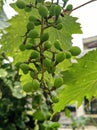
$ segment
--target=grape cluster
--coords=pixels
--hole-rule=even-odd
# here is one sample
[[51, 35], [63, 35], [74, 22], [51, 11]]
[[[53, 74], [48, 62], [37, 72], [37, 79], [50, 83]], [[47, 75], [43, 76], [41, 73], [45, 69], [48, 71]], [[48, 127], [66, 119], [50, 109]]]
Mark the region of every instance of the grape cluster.
[[[18, 0], [16, 3], [17, 7], [26, 11], [30, 13], [33, 9], [33, 8], [37, 10], [39, 17], [32, 15], [29, 16], [28, 22], [26, 27], [27, 29], [23, 43], [19, 47], [21, 51], [30, 50], [31, 52], [28, 61], [22, 62], [17, 62], [16, 67], [22, 70], [22, 71], [25, 75], [29, 73], [32, 79], [32, 81], [27, 83], [23, 86], [23, 90], [28, 93], [30, 92], [34, 94], [33, 107], [38, 109], [37, 110], [34, 114], [35, 117], [37, 117], [37, 114], [41, 113], [41, 115], [39, 120], [45, 119], [44, 118], [43, 112], [42, 114], [38, 105], [45, 101], [46, 101], [47, 106], [48, 104], [50, 105], [54, 103], [57, 103], [59, 100], [56, 90], [60, 88], [64, 83], [63, 77], [62, 76], [60, 71], [58, 76], [58, 74], [56, 70], [59, 64], [63, 63], [66, 59], [70, 60], [73, 56], [78, 56], [81, 52], [80, 48], [76, 46], [73, 46], [67, 50], [64, 50], [61, 43], [59, 39], [56, 39], [54, 42], [50, 41], [50, 35], [46, 29], [54, 27], [53, 28], [58, 30], [58, 31], [62, 30], [64, 25], [62, 21], [64, 9], [65, 6], [65, 10], [69, 11], [73, 9], [72, 5], [67, 5], [66, 7], [66, 4], [68, 0], [63, 0], [63, 7], [62, 7], [57, 3], [45, 2], [45, 0], [37, 0], [33, 3], [27, 3], [22, 0]], [[46, 75], [47, 75], [51, 77], [52, 83], [48, 83], [51, 81], [47, 81]], [[38, 101], [40, 97], [41, 101], [39, 103]], [[32, 63], [34, 67], [30, 67]], [[43, 96], [38, 92], [42, 92]], [[47, 118], [49, 114], [47, 113]], [[38, 30], [37, 28], [38, 25]]]

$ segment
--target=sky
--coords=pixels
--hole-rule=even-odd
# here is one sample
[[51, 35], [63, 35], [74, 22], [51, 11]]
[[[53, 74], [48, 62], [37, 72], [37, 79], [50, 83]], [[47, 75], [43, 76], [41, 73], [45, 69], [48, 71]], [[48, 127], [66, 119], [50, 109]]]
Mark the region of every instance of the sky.
[[[97, 1], [95, 2], [93, 2], [78, 9], [73, 12], [72, 13], [73, 16], [78, 17], [78, 22], [80, 22], [82, 28], [83, 34], [79, 35], [74, 35], [73, 38], [74, 38], [73, 40], [73, 44], [76, 45], [80, 46], [82, 50], [83, 48], [82, 41], [83, 43], [82, 39], [85, 38], [93, 36], [97, 36], [97, 14], [96, 16], [97, 8]], [[90, 1], [88, 0], [69, 0], [69, 3], [72, 3], [74, 8], [84, 3]]]
[[[82, 41], [83, 43], [83, 38], [91, 37], [92, 36], [96, 36], [97, 34], [97, 13], [96, 15], [97, 9], [97, 1], [93, 2], [78, 9], [74, 11], [73, 11], [71, 15], [77, 17], [78, 17], [78, 21], [81, 25], [81, 26], [83, 33], [84, 34], [74, 35], [73, 36], [73, 41], [72, 39], [73, 45], [77, 45], [78, 46], [83, 50], [83, 46]], [[73, 5], [74, 8], [80, 5], [89, 1], [90, 0], [69, 0], [68, 5], [69, 3]], [[15, 14], [17, 13], [7, 4], [6, 4], [4, 8], [7, 9], [8, 14], [7, 12], [7, 14], [9, 18]], [[8, 2], [9, 3], [13, 1], [13, 0], [7, 0]], [[17, 0], [14, 0], [15, 1]], [[60, 1], [61, 3], [61, 0]]]

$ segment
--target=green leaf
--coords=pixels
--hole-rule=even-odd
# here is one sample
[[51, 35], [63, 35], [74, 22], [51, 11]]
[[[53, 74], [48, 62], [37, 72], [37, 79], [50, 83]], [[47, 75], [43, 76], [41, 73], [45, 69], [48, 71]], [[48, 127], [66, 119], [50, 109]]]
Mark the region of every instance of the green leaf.
[[6, 77], [7, 75], [7, 71], [4, 69], [0, 69], [0, 78]]
[[82, 102], [85, 96], [89, 99], [91, 99], [92, 96], [96, 96], [97, 98], [97, 50], [93, 50], [93, 51], [88, 52], [86, 55], [81, 58], [78, 59], [78, 63], [74, 63], [70, 68], [69, 70], [63, 72], [64, 82], [65, 86], [66, 85], [64, 89], [62, 90], [61, 91], [59, 95], [59, 99], [60, 99], [58, 103], [54, 105], [54, 107], [53, 108], [55, 113], [61, 111], [66, 105], [75, 103], [75, 101], [78, 101], [78, 106], [81, 105]]
[[33, 115], [33, 116], [35, 120], [40, 120], [41, 121], [45, 119], [45, 116], [43, 112], [39, 109], [39, 110], [36, 111]]
[[49, 128], [59, 128], [60, 126], [61, 125], [57, 122], [47, 121], [46, 120], [43, 124], [44, 127]]
[[[31, 52], [30, 49], [28, 53], [28, 51], [23, 51], [22, 53], [19, 49], [19, 46], [23, 43], [24, 39], [24, 36], [27, 30], [26, 27], [28, 20], [29, 15], [33, 15], [30, 13], [30, 14], [26, 12], [23, 9], [22, 11], [18, 9], [14, 4], [13, 6], [19, 14], [11, 19], [10, 18], [9, 23], [12, 25], [10, 26], [6, 29], [7, 33], [8, 34], [3, 35], [1, 42], [2, 46], [3, 45], [1, 49], [1, 51], [6, 51], [6, 54], [13, 57], [14, 58], [14, 62], [20, 61], [24, 61], [27, 60]], [[37, 12], [39, 12], [35, 9], [33, 9], [33, 12], [32, 12], [34, 16], [38, 17]]]
[[[10, 20], [9, 19], [9, 24], [10, 22], [11, 26], [5, 30], [8, 32], [6, 35], [4, 35], [1, 41], [2, 45], [3, 45], [1, 51], [6, 51], [7, 55], [9, 55], [13, 57], [14, 58], [14, 62], [20, 61], [24, 61], [27, 60], [31, 52], [32, 51], [27, 52], [29, 51], [25, 51], [21, 52], [19, 49], [19, 46], [23, 43], [24, 39], [24, 36], [27, 30], [26, 27], [28, 20], [29, 16], [33, 15], [34, 16], [38, 18], [39, 20], [40, 18], [40, 17], [37, 10], [33, 8], [31, 13], [28, 13], [23, 10], [22, 11], [16, 8], [15, 4], [13, 7], [16, 9], [19, 14]], [[71, 41], [72, 39], [72, 34], [75, 34], [82, 33], [81, 29], [80, 28], [80, 24], [76, 22], [77, 20], [77, 18], [67, 15], [64, 17], [62, 17], [63, 30], [62, 28], [62, 30], [58, 30], [54, 28], [50, 28], [46, 30], [50, 33], [50, 38], [48, 39], [50, 39], [52, 43], [58, 39], [59, 39], [61, 43], [63, 48], [66, 49], [70, 47], [71, 47], [72, 43]], [[39, 31], [39, 27], [41, 26], [39, 26], [35, 28], [35, 29]]]
[[22, 88], [20, 84], [20, 82], [15, 82], [15, 85], [12, 91], [12, 95], [17, 98], [20, 99], [24, 97], [25, 97], [25, 93], [22, 92]]
[[20, 77], [21, 84], [22, 86], [28, 82], [31, 82], [32, 80], [31, 75], [30, 77], [30, 73], [26, 74], [22, 74], [24, 73], [20, 70], [21, 79]]
[[75, 22], [79, 19], [77, 18], [72, 16], [66, 15], [60, 20], [62, 20], [63, 28], [60, 30], [54, 29], [56, 28], [51, 28], [48, 30], [50, 35], [50, 40], [53, 42], [57, 40], [55, 39], [58, 39], [62, 45], [62, 46], [64, 49], [68, 49], [70, 46], [71, 48], [72, 42], [71, 43], [72, 38], [72, 34], [77, 34], [82, 33], [80, 25], [78, 22]]

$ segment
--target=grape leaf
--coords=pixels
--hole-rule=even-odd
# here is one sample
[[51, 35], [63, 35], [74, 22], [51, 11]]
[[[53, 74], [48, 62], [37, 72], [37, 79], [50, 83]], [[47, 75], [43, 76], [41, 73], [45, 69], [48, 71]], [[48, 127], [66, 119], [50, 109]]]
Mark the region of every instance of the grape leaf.
[[60, 44], [61, 43], [63, 48], [66, 49], [70, 48], [72, 44], [72, 34], [78, 34], [82, 33], [81, 29], [80, 24], [76, 22], [78, 18], [68, 15], [64, 15], [66, 16], [62, 17], [63, 28], [60, 30], [54, 29], [56, 28], [51, 28], [49, 29], [50, 39], [52, 42], [56, 41], [56, 39], [60, 40]]
[[0, 69], [0, 78], [6, 77], [7, 75], [7, 71], [4, 69]]
[[[18, 16], [16, 16], [10, 20], [9, 19], [9, 24], [10, 22], [11, 26], [5, 30], [8, 32], [6, 35], [4, 35], [1, 41], [2, 45], [3, 45], [1, 51], [5, 51], [7, 54], [8, 55], [9, 55], [13, 57], [15, 62], [20, 61], [24, 61], [29, 58], [30, 51], [28, 51], [20, 52], [19, 47], [23, 42], [24, 38], [24, 36], [27, 30], [26, 27], [26, 23], [27, 25], [29, 15], [33, 15], [37, 17], [37, 18], [41, 18], [40, 17], [37, 10], [33, 8], [32, 11], [33, 12], [28, 13], [23, 10], [17, 9], [17, 8], [14, 4], [13, 8], [14, 7], [18, 13]], [[67, 15], [66, 16], [62, 18], [63, 24], [64, 25], [62, 30], [59, 31], [53, 28], [50, 28], [47, 30], [50, 34], [50, 39], [52, 43], [57, 39], [59, 39], [61, 42], [64, 48], [66, 49], [70, 47], [72, 43], [71, 41], [72, 39], [72, 34], [81, 33], [82, 31], [81, 32], [80, 24], [76, 22], [77, 18]], [[39, 30], [40, 25], [39, 27], [37, 27], [38, 32]]]
[[78, 105], [82, 105], [81, 104], [85, 96], [89, 99], [91, 99], [92, 96], [96, 96], [97, 98], [97, 49], [89, 52], [84, 56], [78, 59], [78, 63], [74, 63], [69, 69], [69, 70], [63, 72], [64, 82], [65, 86], [66, 85], [62, 91], [60, 92], [59, 97], [60, 99], [58, 103], [54, 105], [54, 107], [53, 108], [55, 113], [62, 110], [66, 105], [75, 103], [75, 101], [78, 101]]
[[[30, 52], [30, 51], [25, 52], [27, 51], [21, 52], [19, 49], [19, 44], [20, 46], [23, 42], [24, 38], [24, 36], [27, 30], [26, 27], [29, 15], [29, 13], [28, 13], [23, 10], [18, 9], [14, 4], [13, 6], [16, 10], [18, 13], [19, 14], [8, 21], [11, 25], [12, 26], [10, 26], [6, 29], [7, 33], [8, 34], [3, 35], [3, 38], [1, 40], [1, 44], [3, 45], [1, 51], [5, 51], [7, 55], [11, 56], [13, 57], [15, 61], [23, 61], [27, 59], [28, 59]], [[33, 9], [33, 10], [35, 17], [37, 13], [36, 9]]]

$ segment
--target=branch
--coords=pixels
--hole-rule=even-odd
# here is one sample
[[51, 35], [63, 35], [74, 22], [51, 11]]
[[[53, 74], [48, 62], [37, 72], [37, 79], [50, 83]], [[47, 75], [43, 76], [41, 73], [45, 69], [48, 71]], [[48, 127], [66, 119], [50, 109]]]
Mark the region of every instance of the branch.
[[91, 0], [87, 2], [73, 9], [69, 11], [66, 11], [65, 9], [64, 14], [65, 14], [69, 13], [78, 9], [90, 3], [97, 1], [97, 0]]
[[72, 10], [73, 11], [82, 7], [86, 5], [95, 1], [97, 1], [97, 0], [91, 0], [77, 7]]

